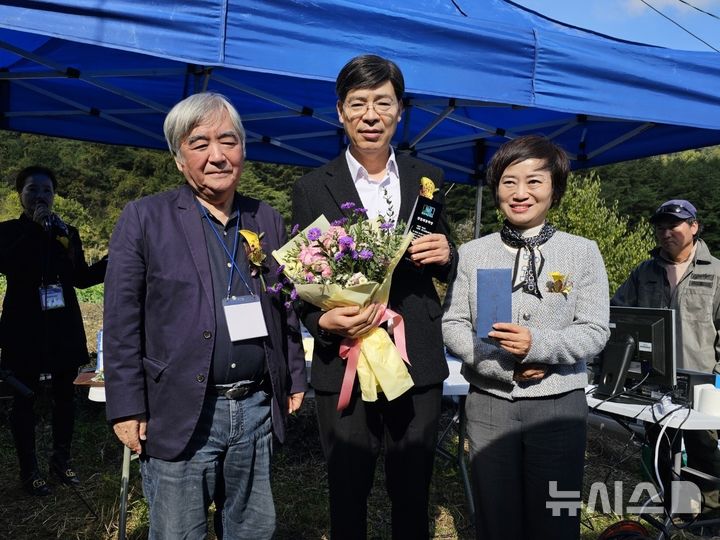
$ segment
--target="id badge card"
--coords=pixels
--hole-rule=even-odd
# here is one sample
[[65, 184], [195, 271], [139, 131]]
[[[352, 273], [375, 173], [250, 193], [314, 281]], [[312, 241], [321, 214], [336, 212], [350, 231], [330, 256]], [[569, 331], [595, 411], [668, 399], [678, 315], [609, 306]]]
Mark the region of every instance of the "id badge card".
[[46, 287], [39, 287], [39, 293], [41, 305], [41, 309], [44, 311], [61, 308], [65, 307], [62, 285], [58, 284], [54, 284]]
[[260, 300], [259, 297], [251, 295], [242, 296], [227, 298], [223, 299], [223, 307], [231, 341], [237, 341], [267, 336], [268, 335]]

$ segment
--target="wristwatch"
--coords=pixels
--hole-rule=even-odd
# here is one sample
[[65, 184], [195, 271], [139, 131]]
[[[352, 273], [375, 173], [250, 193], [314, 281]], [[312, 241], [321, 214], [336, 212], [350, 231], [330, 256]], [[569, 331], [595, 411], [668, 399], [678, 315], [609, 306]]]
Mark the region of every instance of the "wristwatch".
[[455, 247], [452, 242], [448, 242], [448, 246], [449, 250], [448, 259], [447, 263], [445, 264], [446, 266], [452, 263], [454, 257], [456, 252]]

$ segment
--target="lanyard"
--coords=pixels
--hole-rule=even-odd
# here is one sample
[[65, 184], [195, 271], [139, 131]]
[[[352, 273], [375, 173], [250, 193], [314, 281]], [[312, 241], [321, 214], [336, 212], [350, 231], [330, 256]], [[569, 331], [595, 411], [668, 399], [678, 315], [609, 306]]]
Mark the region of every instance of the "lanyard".
[[[243, 273], [237, 265], [236, 260], [239, 232], [235, 234], [233, 249], [232, 255], [228, 250], [227, 247], [220, 236], [205, 207], [197, 201], [196, 203], [204, 215], [203, 216], [207, 221], [228, 258], [230, 265], [229, 276], [227, 288], [227, 298], [230, 298], [232, 281], [234, 270], [237, 270], [239, 276], [251, 295], [255, 297], [255, 294], [245, 278]], [[240, 215], [238, 211], [238, 220], [237, 227], [239, 227]]]

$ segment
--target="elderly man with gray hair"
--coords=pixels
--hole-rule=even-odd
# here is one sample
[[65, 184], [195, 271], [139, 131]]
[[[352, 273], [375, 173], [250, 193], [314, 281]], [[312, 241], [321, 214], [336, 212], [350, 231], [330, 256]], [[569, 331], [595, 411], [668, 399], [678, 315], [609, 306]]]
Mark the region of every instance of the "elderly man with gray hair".
[[237, 110], [221, 94], [201, 93], [182, 100], [168, 114], [163, 128], [177, 168], [187, 180], [183, 187], [128, 203], [112, 235], [105, 291], [104, 342], [107, 414], [120, 441], [140, 455], [143, 489], [150, 507], [150, 539], [206, 538], [209, 504], [216, 502], [215, 527], [218, 538], [271, 538], [275, 528], [275, 513], [270, 484], [270, 460], [273, 431], [281, 443], [284, 438], [284, 416], [300, 407], [307, 384], [298, 321], [278, 297], [267, 294], [264, 287], [275, 284], [278, 267], [271, 257], [262, 256], [288, 241], [282, 217], [266, 203], [236, 193], [245, 158], [245, 133]]

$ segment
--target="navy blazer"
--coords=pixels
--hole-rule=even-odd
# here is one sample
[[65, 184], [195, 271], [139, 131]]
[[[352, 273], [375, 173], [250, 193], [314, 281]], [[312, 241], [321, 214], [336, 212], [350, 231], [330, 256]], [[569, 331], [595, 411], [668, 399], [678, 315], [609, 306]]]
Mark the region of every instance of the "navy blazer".
[[[442, 310], [432, 277], [447, 282], [454, 274], [458, 261], [454, 256], [449, 265], [443, 266], [431, 265], [420, 271], [404, 260], [396, 268], [393, 276], [389, 302], [391, 308], [402, 315], [405, 322], [407, 349], [410, 363], [409, 372], [416, 386], [425, 386], [442, 382], [448, 375], [441, 329]], [[338, 158], [302, 177], [295, 183], [293, 193], [293, 222], [304, 228], [322, 214], [331, 222], [344, 216], [340, 204], [353, 201], [358, 207], [362, 204], [343, 153]], [[303, 322], [315, 339], [311, 377], [312, 387], [322, 391], [339, 393], [346, 363], [338, 356], [340, 336], [324, 339], [318, 335], [318, 320], [323, 313], [317, 309], [306, 305], [301, 315]], [[443, 175], [442, 170], [415, 158], [396, 154], [401, 186], [401, 202], [398, 219], [407, 222], [420, 190], [420, 180], [424, 175], [433, 180], [437, 188], [442, 188]], [[449, 236], [447, 225], [442, 215], [438, 232]], [[443, 202], [442, 189], [433, 196], [436, 201]]]
[[[111, 238], [105, 289], [104, 322], [104, 361], [108, 419], [112, 421], [144, 413], [148, 419], [146, 450], [148, 455], [167, 460], [175, 459], [186, 446], [198, 421], [206, 391], [216, 330], [216, 318], [209, 260], [203, 227], [192, 190], [186, 184], [178, 189], [131, 202], [123, 210]], [[287, 312], [279, 299], [260, 290], [259, 278], [251, 281], [260, 298], [269, 334], [265, 342], [267, 366], [273, 390], [272, 411], [274, 432], [280, 441], [284, 441], [284, 417], [287, 411], [286, 395], [306, 390], [305, 367], [298, 322], [293, 312]], [[285, 243], [287, 236], [282, 217], [266, 203], [239, 195], [242, 228], [265, 233], [262, 242], [267, 255], [265, 279], [268, 287], [275, 282], [277, 265], [269, 253]]]

